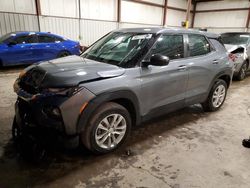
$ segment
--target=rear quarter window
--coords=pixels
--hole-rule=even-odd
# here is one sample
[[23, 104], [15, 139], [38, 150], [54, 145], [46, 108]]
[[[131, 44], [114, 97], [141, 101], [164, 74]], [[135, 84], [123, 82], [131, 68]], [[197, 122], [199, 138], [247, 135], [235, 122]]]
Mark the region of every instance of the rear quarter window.
[[59, 37], [55, 37], [55, 41], [56, 43], [61, 42], [65, 41], [64, 40], [64, 39]]
[[211, 38], [208, 40], [210, 40], [216, 51], [224, 52], [228, 52], [227, 51], [224, 45], [220, 39], [217, 39]]
[[51, 36], [45, 35], [39, 35], [38, 38], [39, 43], [54, 43], [55, 42], [55, 38]]

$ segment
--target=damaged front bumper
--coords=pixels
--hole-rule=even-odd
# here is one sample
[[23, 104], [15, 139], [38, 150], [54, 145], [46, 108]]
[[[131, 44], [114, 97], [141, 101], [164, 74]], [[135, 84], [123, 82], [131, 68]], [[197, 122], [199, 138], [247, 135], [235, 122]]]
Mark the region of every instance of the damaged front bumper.
[[60, 118], [53, 118], [48, 116], [41, 108], [41, 104], [30, 103], [26, 101], [21, 98], [18, 98], [15, 105], [15, 116], [14, 120], [18, 129], [21, 133], [20, 135], [24, 137], [29, 138], [45, 146], [45, 145], [62, 146], [68, 148], [73, 148], [78, 146], [78, 135], [67, 135], [65, 131], [63, 120]]
[[57, 143], [57, 142], [67, 147], [73, 148], [77, 146], [79, 141], [78, 137], [79, 133], [77, 131], [77, 124], [82, 106], [94, 96], [91, 92], [84, 88], [78, 92], [71, 96], [59, 95], [51, 93], [52, 94], [32, 94], [27, 92], [19, 86], [19, 80], [17, 80], [14, 85], [14, 89], [18, 96], [15, 106], [15, 122], [22, 133], [22, 135], [31, 136], [45, 144]]

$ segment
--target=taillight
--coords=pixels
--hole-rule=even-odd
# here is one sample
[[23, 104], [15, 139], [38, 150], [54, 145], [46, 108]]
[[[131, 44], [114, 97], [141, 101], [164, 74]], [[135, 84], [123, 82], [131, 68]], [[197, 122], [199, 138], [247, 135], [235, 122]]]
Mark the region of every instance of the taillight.
[[84, 46], [83, 46], [78, 43], [75, 47], [78, 48], [82, 53], [84, 50]]
[[83, 52], [84, 50], [84, 46], [79, 45], [81, 51]]
[[235, 54], [229, 53], [229, 55], [228, 55], [230, 59], [234, 62], [236, 61], [237, 57]]
[[78, 48], [80, 49], [80, 44], [77, 44], [73, 47]]

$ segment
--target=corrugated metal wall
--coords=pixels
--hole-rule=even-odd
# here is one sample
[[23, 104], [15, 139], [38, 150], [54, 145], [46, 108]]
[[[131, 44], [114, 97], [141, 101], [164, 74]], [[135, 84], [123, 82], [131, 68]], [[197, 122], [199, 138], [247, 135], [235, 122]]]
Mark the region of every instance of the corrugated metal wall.
[[148, 5], [144, 5], [132, 2], [126, 1], [122, 1], [121, 4], [121, 21], [123, 22], [136, 23], [147, 24], [158, 25], [162, 25], [163, 15], [163, 9], [160, 7], [153, 7]]
[[81, 20], [81, 36], [82, 40], [81, 40], [84, 45], [89, 45], [96, 41], [96, 40], [100, 38], [104, 35], [113, 30], [118, 28], [118, 23], [116, 22], [101, 21], [89, 20]]
[[[80, 40], [82, 44], [89, 45], [102, 36], [114, 29], [128, 27], [143, 27], [158, 26], [162, 25], [163, 15], [163, 7], [165, 0], [142, 0], [146, 2], [154, 3], [160, 5], [159, 7], [147, 5], [125, 0], [121, 0], [121, 12], [120, 23], [117, 22], [117, 12], [118, 0], [40, 0], [41, 8], [41, 15], [38, 23], [35, 0], [0, 0], [0, 35], [13, 31], [27, 30], [32, 31], [39, 31], [37, 30], [52, 32], [74, 40]], [[196, 13], [194, 27], [208, 27], [209, 31], [217, 32], [232, 31], [244, 31], [248, 10], [240, 11], [206, 12]], [[168, 0], [168, 5], [166, 17], [166, 26], [171, 27], [181, 27], [181, 22], [185, 20], [185, 11], [187, 4], [187, 0]], [[232, 0], [228, 1], [218, 1], [198, 3], [196, 10], [211, 10], [218, 8], [249, 8], [249, 0]], [[80, 13], [79, 10], [79, 1], [80, 3]]]
[[[236, 31], [243, 31], [247, 30], [245, 28], [247, 20], [248, 14], [248, 9], [250, 5], [250, 4], [249, 0], [228, 0], [226, 1], [218, 1], [208, 2], [198, 3], [196, 9], [198, 12], [195, 17], [194, 27], [204, 27], [208, 28], [208, 31], [219, 33], [223, 32]], [[230, 10], [226, 11], [204, 12], [200, 12], [199, 14], [199, 11], [210, 10], [215, 10], [219, 8], [220, 9], [229, 9], [242, 8], [247, 10], [232, 11]]]
[[35, 1], [33, 0], [1, 0], [0, 5], [0, 35], [3, 35], [10, 32], [15, 31], [23, 31], [27, 30], [32, 31], [37, 31], [39, 30], [37, 17], [35, 13], [36, 13]]
[[[2, 35], [10, 31], [27, 30], [37, 31], [38, 30], [55, 33], [74, 40], [79, 40], [84, 45], [89, 45], [105, 34], [117, 28], [132, 27], [148, 27], [161, 26], [163, 18], [163, 8], [159, 7], [155, 7], [143, 4], [121, 0], [121, 19], [119, 24], [117, 21], [117, 10], [118, 0], [80, 0], [80, 14], [79, 11], [79, 0], [40, 0], [41, 10], [41, 16], [39, 16], [40, 28], [38, 26], [38, 18], [36, 15], [36, 9], [35, 0], [1, 0], [0, 13], [0, 34]], [[182, 21], [185, 19], [185, 11], [172, 10], [168, 10], [167, 18], [168, 26], [180, 26]], [[168, 0], [170, 6], [175, 6], [178, 8], [186, 8], [186, 0]], [[160, 5], [164, 5], [165, 0], [143, 0], [146, 2], [155, 3]], [[1, 11], [5, 11], [10, 13], [1, 13]], [[20, 13], [26, 13], [24, 14], [18, 14]]]
[[34, 14], [36, 13], [36, 9], [35, 2], [34, 0], [1, 0], [0, 3], [0, 11], [8, 12], [21, 13], [30, 14]]
[[53, 33], [64, 36], [73, 40], [79, 40], [79, 21], [78, 19], [70, 18], [52, 17], [48, 16], [40, 16], [40, 25], [41, 31], [44, 31]]
[[14, 13], [6, 13], [0, 12], [0, 36], [13, 31], [37, 31], [39, 30], [37, 16], [35, 15], [20, 14]]

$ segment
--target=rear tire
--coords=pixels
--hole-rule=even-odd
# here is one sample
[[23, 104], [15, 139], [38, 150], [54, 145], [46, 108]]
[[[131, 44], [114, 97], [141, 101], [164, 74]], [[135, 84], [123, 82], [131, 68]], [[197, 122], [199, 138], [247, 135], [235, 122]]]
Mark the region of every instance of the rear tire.
[[246, 71], [247, 73], [248, 66], [247, 62], [244, 62], [242, 65], [238, 74], [236, 77], [237, 80], [240, 81], [244, 80], [246, 76]]
[[227, 92], [227, 84], [224, 80], [220, 79], [218, 79], [213, 86], [206, 101], [203, 103], [202, 104], [204, 111], [213, 112], [213, 111], [217, 111], [223, 104], [226, 98]]
[[61, 57], [65, 57], [70, 55], [71, 54], [67, 51], [63, 51], [59, 53], [57, 57], [60, 58]]
[[92, 116], [89, 121], [87, 127], [80, 133], [80, 138], [84, 146], [88, 149], [97, 154], [102, 154], [107, 153], [113, 151], [123, 144], [126, 139], [130, 133], [131, 129], [131, 118], [129, 113], [126, 108], [116, 103], [112, 102], [108, 102], [99, 107]]

